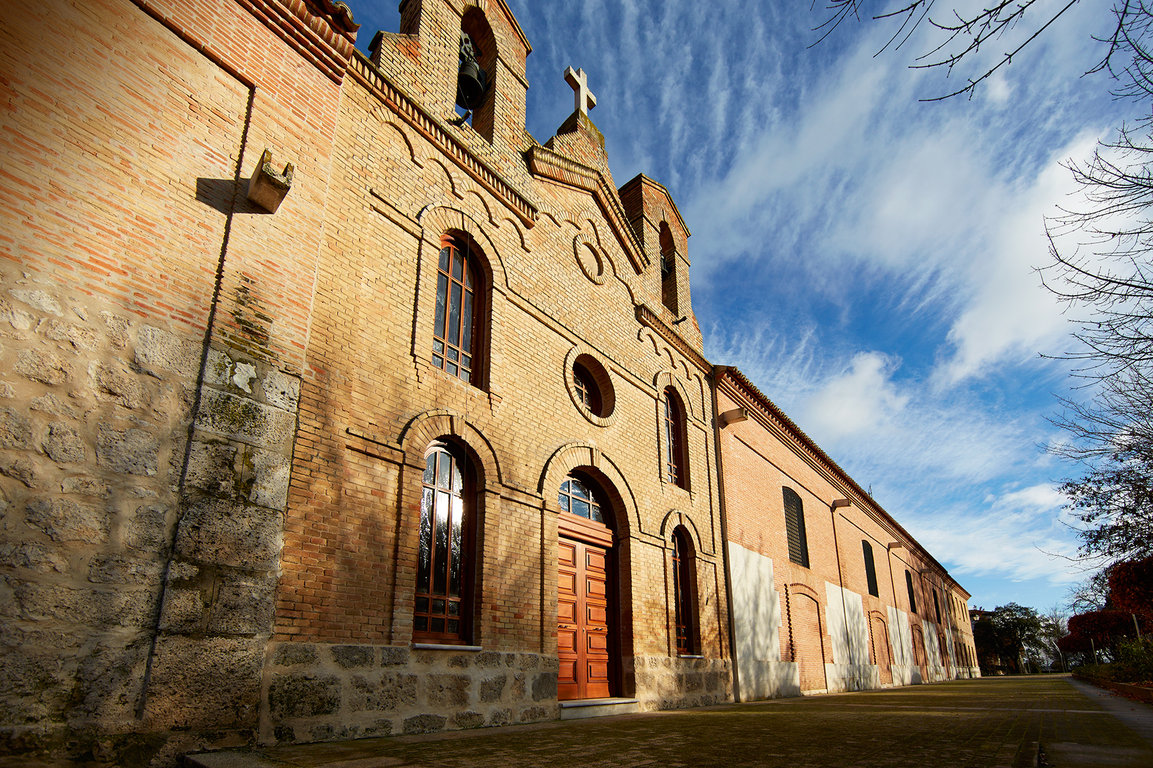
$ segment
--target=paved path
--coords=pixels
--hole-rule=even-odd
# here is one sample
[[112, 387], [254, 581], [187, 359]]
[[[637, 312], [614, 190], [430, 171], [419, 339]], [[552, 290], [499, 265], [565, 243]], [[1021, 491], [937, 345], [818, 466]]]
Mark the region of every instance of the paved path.
[[[791, 768], [937, 768], [1027, 768], [1038, 764], [1060, 768], [1153, 768], [1153, 738], [1135, 732], [1101, 703], [1113, 704], [1063, 677], [1037, 676], [1020, 678], [990, 678], [870, 692], [791, 699], [679, 711], [328, 744], [270, 748], [199, 756], [194, 764], [209, 768], [491, 768], [606, 767], [787, 766]], [[1119, 707], [1137, 713], [1129, 719], [1146, 723], [1153, 735], [1153, 707], [1126, 702]]]

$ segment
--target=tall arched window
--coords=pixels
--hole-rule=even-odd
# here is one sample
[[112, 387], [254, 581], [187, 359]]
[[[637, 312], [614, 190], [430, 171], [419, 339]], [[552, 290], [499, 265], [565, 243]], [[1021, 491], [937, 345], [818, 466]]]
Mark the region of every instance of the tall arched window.
[[866, 540], [862, 540], [863, 559], [864, 563], [867, 582], [868, 593], [873, 596], [879, 596], [878, 586], [875, 565], [871, 544]]
[[442, 239], [438, 263], [436, 303], [434, 319], [432, 361], [434, 366], [475, 385], [479, 385], [480, 362], [478, 353], [483, 329], [478, 321], [481, 300], [484, 293], [482, 289], [482, 274], [469, 239], [447, 236]]
[[475, 483], [467, 458], [459, 451], [442, 443], [434, 443], [427, 452], [422, 491], [417, 574], [414, 609], [414, 638], [446, 642], [460, 642], [468, 639], [471, 604], [472, 543], [473, 538]]
[[665, 481], [688, 490], [688, 467], [686, 445], [686, 423], [684, 407], [674, 388], [670, 386], [665, 389], [663, 395], [663, 409], [664, 413], [663, 424], [665, 455]]
[[673, 533], [672, 571], [673, 569], [676, 649], [678, 655], [691, 655], [699, 652], [695, 601], [695, 555], [690, 538], [683, 527], [677, 527]]
[[807, 540], [802, 502], [798, 494], [788, 487], [783, 487], [783, 494], [787, 540], [790, 560], [805, 567], [809, 567], [809, 558], [807, 548]]
[[906, 568], [905, 573], [905, 577], [910, 608], [910, 612], [917, 613], [917, 605], [915, 592], [911, 574]]

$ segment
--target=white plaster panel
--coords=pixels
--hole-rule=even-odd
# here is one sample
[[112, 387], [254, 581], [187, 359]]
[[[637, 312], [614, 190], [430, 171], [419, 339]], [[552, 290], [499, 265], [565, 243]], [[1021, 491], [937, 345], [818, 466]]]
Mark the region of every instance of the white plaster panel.
[[745, 701], [780, 696], [800, 695], [799, 670], [795, 663], [780, 661], [780, 632], [781, 620], [780, 597], [774, 585], [773, 563], [771, 559], [729, 541], [728, 550], [733, 593], [732, 609], [736, 650], [736, 661], [740, 698]]

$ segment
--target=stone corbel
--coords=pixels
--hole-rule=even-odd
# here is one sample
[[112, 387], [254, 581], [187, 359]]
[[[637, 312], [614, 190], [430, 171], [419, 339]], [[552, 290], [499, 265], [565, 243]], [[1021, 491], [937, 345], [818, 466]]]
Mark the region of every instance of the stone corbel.
[[271, 168], [272, 154], [270, 149], [265, 149], [250, 180], [247, 195], [249, 200], [270, 213], [275, 213], [291, 187], [295, 167], [290, 163], [286, 164], [283, 173], [277, 173]]

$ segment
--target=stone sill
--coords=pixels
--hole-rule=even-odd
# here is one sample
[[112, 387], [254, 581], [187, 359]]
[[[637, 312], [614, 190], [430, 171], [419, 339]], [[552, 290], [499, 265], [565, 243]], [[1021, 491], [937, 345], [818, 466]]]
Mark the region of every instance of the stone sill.
[[411, 647], [415, 650], [438, 650], [456, 652], [479, 652], [483, 650], [482, 646], [468, 645], [452, 645], [429, 643], [413, 643]]

